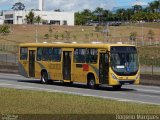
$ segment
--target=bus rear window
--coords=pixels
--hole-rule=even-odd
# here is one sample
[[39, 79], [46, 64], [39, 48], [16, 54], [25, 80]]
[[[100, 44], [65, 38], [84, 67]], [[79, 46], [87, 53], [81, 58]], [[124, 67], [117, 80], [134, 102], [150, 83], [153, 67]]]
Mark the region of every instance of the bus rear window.
[[28, 54], [28, 48], [20, 48], [20, 60], [27, 60]]

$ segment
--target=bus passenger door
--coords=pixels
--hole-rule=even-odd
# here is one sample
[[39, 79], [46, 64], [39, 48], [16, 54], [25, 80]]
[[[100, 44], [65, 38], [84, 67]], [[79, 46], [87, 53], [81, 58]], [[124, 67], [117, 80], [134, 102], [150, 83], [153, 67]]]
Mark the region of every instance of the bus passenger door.
[[35, 50], [29, 50], [29, 77], [35, 77]]
[[102, 84], [108, 84], [109, 83], [108, 80], [109, 64], [109, 55], [106, 53], [100, 53], [99, 66], [99, 80], [101, 81], [98, 81]]
[[71, 57], [72, 59], [71, 55], [72, 57], [72, 52], [70, 51], [64, 51], [63, 54], [63, 80], [71, 80]]

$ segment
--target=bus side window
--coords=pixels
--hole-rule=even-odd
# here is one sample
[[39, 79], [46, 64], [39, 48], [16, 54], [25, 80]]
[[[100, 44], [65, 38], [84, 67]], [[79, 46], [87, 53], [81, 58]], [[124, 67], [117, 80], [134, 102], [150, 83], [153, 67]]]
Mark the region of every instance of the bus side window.
[[52, 48], [48, 47], [44, 47], [46, 48], [43, 48], [42, 53], [42, 60], [45, 61], [51, 61], [52, 59]]
[[48, 60], [51, 61], [52, 59], [53, 49], [52, 48], [48, 48]]
[[86, 49], [85, 48], [81, 48], [79, 49], [75, 49], [74, 52], [74, 62], [77, 63], [85, 63], [86, 53]]
[[62, 51], [61, 48], [53, 48], [52, 59], [53, 62], [60, 62], [61, 60], [61, 55]]
[[20, 60], [27, 60], [28, 54], [28, 48], [20, 48]]
[[87, 49], [86, 60], [87, 64], [88, 63], [96, 64], [97, 62], [98, 54], [98, 50], [96, 49]]
[[43, 48], [37, 48], [37, 61], [41, 61], [42, 59], [42, 52]]
[[42, 53], [42, 61], [48, 61], [48, 50], [45, 46], [45, 48], [43, 48]]

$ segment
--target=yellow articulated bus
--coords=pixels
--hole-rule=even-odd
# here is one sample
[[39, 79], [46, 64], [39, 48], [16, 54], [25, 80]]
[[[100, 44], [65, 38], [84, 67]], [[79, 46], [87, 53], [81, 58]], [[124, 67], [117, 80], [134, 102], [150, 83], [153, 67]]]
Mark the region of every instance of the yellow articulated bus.
[[120, 89], [122, 85], [129, 84], [139, 84], [140, 73], [139, 68], [139, 64], [138, 55], [136, 47], [132, 45], [122, 44], [92, 44], [94, 43], [86, 44], [60, 43], [26, 43], [24, 44], [20, 44], [19, 51], [19, 68], [20, 74], [26, 77], [36, 78], [41, 79], [41, 83], [48, 83], [51, 81], [60, 80], [58, 81], [73, 83], [73, 82], [86, 83], [90, 88], [94, 88], [99, 85], [105, 85], [112, 86], [116, 89]]

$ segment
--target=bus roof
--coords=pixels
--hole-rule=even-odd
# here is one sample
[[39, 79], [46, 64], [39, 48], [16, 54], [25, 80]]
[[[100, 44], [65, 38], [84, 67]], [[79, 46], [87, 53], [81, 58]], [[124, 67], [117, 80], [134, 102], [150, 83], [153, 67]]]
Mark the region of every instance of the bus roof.
[[103, 48], [101, 49], [106, 48], [110, 48], [112, 46], [134, 46], [136, 45], [122, 44], [115, 44], [101, 43], [96, 44], [92, 43], [25, 43], [18, 45], [21, 47], [45, 47], [43, 46], [48, 47], [61, 47], [65, 48], [63, 47], [68, 48]]

